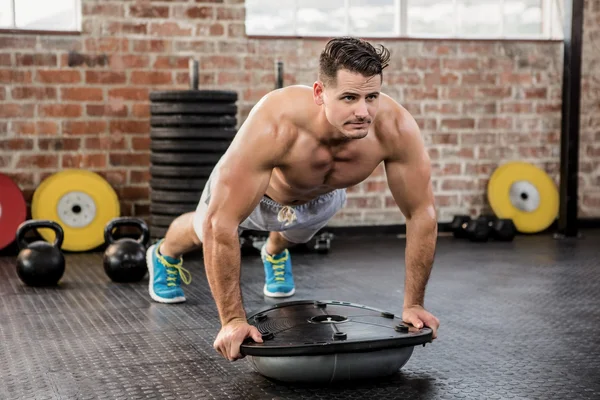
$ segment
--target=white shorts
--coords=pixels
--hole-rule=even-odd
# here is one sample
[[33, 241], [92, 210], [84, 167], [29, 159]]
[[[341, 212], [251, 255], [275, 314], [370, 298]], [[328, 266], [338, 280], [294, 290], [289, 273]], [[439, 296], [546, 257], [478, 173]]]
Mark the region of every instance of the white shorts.
[[[319, 231], [326, 226], [328, 222], [346, 203], [346, 189], [338, 189], [315, 198], [307, 203], [297, 206], [284, 206], [267, 197], [263, 196], [258, 205], [246, 219], [239, 225], [238, 233], [248, 230], [271, 232], [272, 231], [280, 232], [285, 239], [293, 243], [306, 243]], [[196, 233], [201, 242], [203, 241], [202, 230], [203, 224], [210, 198], [210, 178], [206, 184], [197, 207], [193, 224]]]

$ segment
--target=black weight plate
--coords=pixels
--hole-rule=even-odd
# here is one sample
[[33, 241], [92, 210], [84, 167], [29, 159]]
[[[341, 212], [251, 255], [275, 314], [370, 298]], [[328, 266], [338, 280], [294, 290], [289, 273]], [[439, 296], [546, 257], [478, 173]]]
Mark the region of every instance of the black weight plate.
[[215, 140], [155, 140], [151, 142], [151, 152], [206, 152], [210, 153], [213, 152], [223, 154], [228, 149], [230, 142], [225, 140], [221, 141]]
[[149, 97], [152, 102], [198, 102], [202, 101], [213, 102], [234, 102], [238, 100], [238, 94], [234, 91], [212, 90], [182, 90], [180, 91], [155, 91], [151, 92]]
[[151, 201], [155, 202], [172, 203], [198, 203], [201, 196], [201, 192], [185, 192], [170, 191], [152, 190], [151, 195]]
[[157, 165], [172, 165], [170, 166], [179, 165], [214, 165], [219, 161], [223, 154], [215, 153], [153, 153], [151, 156], [151, 163]]
[[190, 128], [168, 127], [165, 128], [157, 127], [151, 129], [150, 136], [152, 140], [173, 139], [202, 139], [200, 140], [208, 139], [229, 140], [233, 139], [237, 132], [236, 128], [228, 127], [200, 127]]
[[150, 165], [150, 173], [152, 177], [162, 177], [187, 178], [189, 177], [194, 178], [208, 178], [215, 166], [182, 166], [160, 165]]
[[170, 225], [178, 216], [174, 215], [152, 215], [150, 219], [150, 222], [152, 226], [159, 227], [169, 227]]
[[151, 214], [166, 215], [173, 215], [178, 216], [186, 213], [195, 211], [197, 207], [197, 203], [167, 203], [151, 202], [150, 206], [150, 210]]
[[171, 126], [175, 127], [192, 126], [235, 126], [237, 122], [236, 117], [230, 116], [199, 115], [160, 115], [158, 116], [151, 116], [150, 123], [152, 127], [164, 127]]
[[159, 103], [151, 105], [150, 109], [151, 115], [174, 114], [189, 114], [193, 115], [216, 114], [222, 114], [235, 116], [237, 112], [237, 107], [235, 104], [219, 103]]
[[154, 190], [169, 190], [190, 191], [194, 191], [203, 190], [205, 185], [206, 185], [207, 179], [171, 179], [151, 178], [150, 183], [150, 187]]

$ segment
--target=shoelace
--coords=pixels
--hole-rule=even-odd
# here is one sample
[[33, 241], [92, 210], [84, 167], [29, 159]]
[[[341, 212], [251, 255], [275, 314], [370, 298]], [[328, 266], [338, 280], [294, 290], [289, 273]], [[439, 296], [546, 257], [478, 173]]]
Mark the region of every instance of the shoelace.
[[279, 259], [276, 259], [269, 255], [265, 253], [265, 259], [272, 264], [273, 269], [276, 281], [281, 281], [285, 282], [285, 262], [288, 258], [288, 254], [287, 251], [285, 256]]
[[157, 250], [157, 256], [163, 265], [165, 265], [167, 273], [167, 286], [171, 287], [176, 285], [177, 275], [180, 275], [182, 282], [188, 285], [192, 282], [191, 273], [183, 267], [181, 261], [177, 264], [169, 263]]

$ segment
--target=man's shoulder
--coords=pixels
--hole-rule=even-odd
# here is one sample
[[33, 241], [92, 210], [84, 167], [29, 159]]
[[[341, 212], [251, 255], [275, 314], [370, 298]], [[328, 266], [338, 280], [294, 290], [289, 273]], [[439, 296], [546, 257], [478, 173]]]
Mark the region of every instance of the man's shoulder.
[[380, 141], [384, 143], [384, 147], [389, 151], [388, 157], [393, 159], [402, 158], [405, 152], [409, 152], [415, 150], [415, 146], [420, 146], [421, 142], [421, 133], [418, 125], [415, 119], [408, 110], [395, 100], [389, 96], [382, 94], [380, 101], [380, 107], [376, 119], [375, 128]]

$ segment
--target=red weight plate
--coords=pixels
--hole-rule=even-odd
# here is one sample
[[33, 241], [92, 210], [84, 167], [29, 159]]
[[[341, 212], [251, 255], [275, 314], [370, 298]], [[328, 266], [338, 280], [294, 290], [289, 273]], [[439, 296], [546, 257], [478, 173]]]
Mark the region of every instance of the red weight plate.
[[6, 175], [0, 173], [0, 249], [3, 249], [13, 242], [16, 236], [16, 231], [19, 225], [26, 220], [27, 212], [26, 203], [22, 193], [18, 186]]

